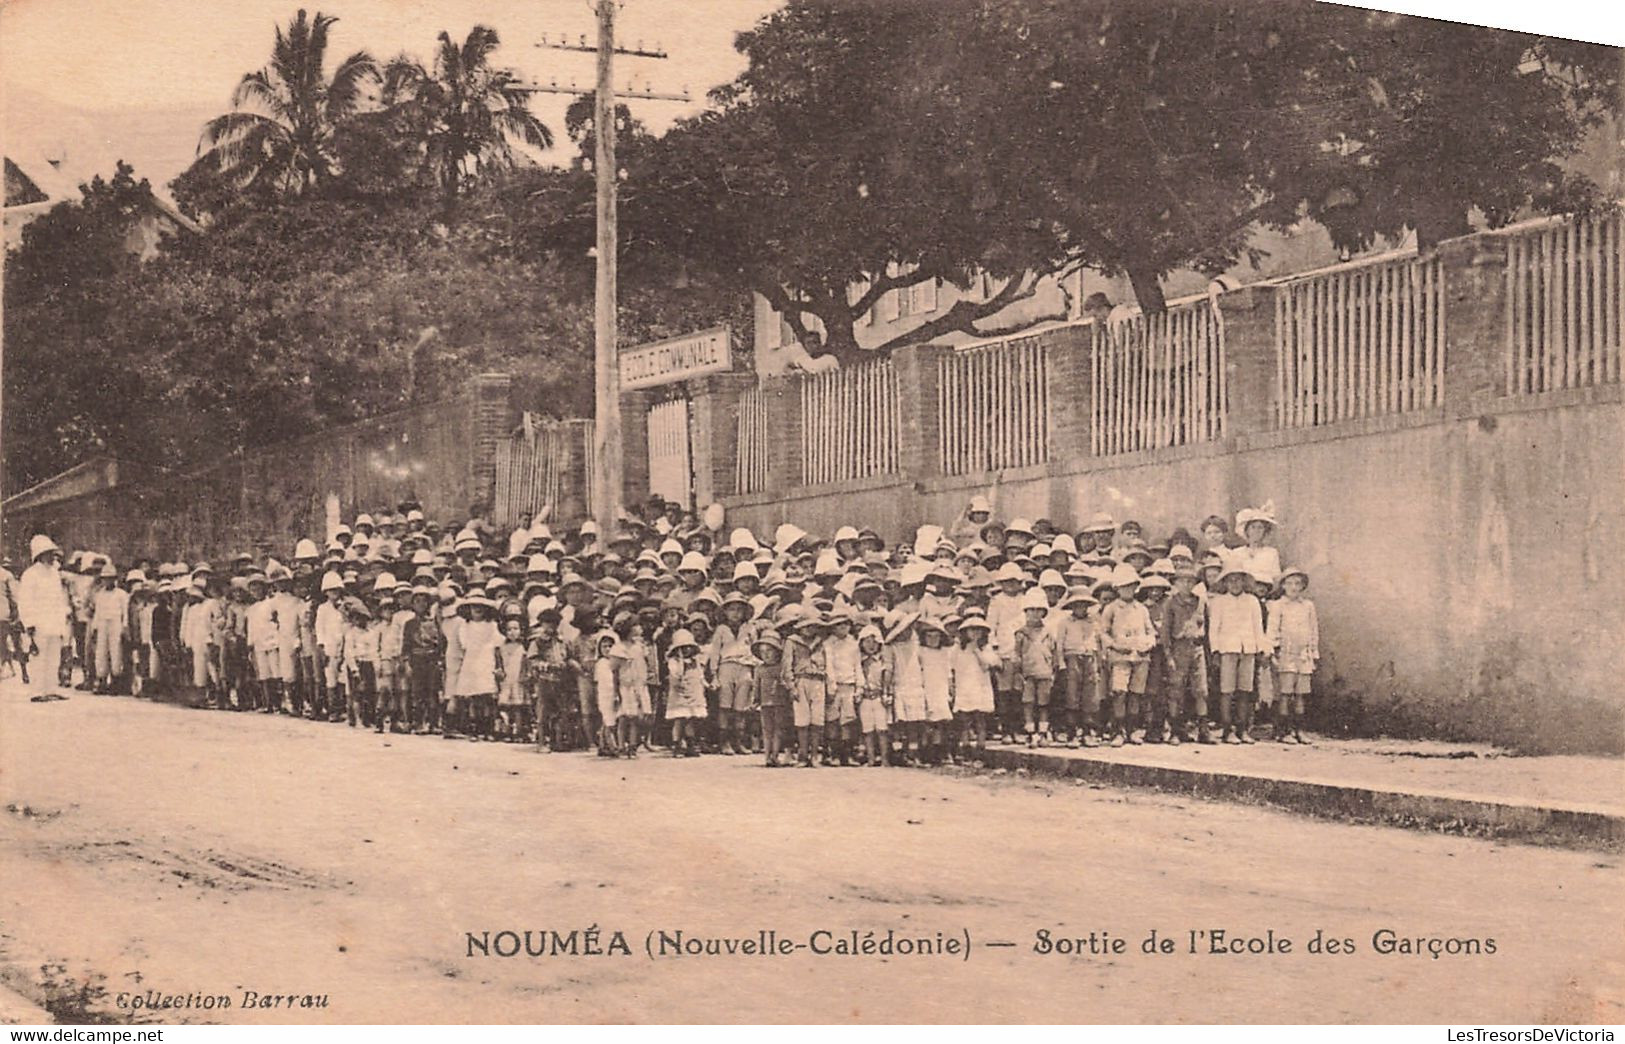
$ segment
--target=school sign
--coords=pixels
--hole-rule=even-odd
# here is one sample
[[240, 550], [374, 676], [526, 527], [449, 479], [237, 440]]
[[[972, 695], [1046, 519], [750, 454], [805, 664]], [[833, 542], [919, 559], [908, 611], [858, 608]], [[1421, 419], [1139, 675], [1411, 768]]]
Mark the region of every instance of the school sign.
[[620, 383], [622, 389], [630, 390], [667, 384], [731, 369], [731, 337], [727, 325], [713, 328], [626, 349], [619, 353]]

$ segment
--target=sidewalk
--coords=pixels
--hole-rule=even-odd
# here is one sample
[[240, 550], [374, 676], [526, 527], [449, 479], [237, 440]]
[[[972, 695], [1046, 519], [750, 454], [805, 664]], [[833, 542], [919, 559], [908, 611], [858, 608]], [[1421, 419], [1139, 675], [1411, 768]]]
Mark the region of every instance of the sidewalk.
[[1427, 741], [1316, 739], [1309, 747], [1261, 741], [1251, 746], [1181, 744], [1086, 748], [991, 746], [985, 762], [990, 766], [1272, 806], [1323, 817], [1575, 847], [1614, 847], [1625, 841], [1625, 759], [1596, 756], [1517, 757], [1488, 746]]

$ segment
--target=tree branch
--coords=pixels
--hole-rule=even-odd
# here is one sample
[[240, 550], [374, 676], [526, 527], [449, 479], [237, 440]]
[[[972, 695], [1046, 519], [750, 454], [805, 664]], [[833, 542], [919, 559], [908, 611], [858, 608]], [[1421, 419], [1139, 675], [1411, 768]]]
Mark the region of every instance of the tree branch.
[[964, 333], [974, 336], [996, 336], [1032, 325], [1036, 321], [1065, 318], [1064, 308], [1060, 315], [1044, 316], [1037, 320], [1024, 320], [1017, 326], [990, 331], [977, 328], [976, 322], [997, 314], [1013, 303], [1032, 298], [1036, 293], [1041, 278], [1030, 269], [1018, 277], [1012, 277], [991, 297], [985, 301], [959, 300], [942, 315], [919, 326], [899, 334], [870, 350], [875, 353], [884, 354], [896, 348], [915, 343], [921, 343], [949, 333]]

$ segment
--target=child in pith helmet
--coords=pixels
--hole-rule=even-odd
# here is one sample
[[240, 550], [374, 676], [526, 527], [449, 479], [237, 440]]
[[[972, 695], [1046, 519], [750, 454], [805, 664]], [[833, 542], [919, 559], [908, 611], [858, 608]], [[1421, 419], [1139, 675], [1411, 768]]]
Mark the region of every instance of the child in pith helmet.
[[741, 593], [733, 592], [722, 603], [723, 620], [717, 627], [712, 638], [712, 651], [718, 696], [718, 728], [720, 750], [726, 754], [744, 753], [740, 741], [745, 719], [750, 712], [753, 695], [753, 678], [755, 658], [751, 648], [752, 631], [749, 622], [752, 612], [748, 599]]
[[412, 589], [402, 583], [393, 588], [392, 603], [381, 640], [380, 659], [381, 684], [391, 696], [389, 711], [391, 732], [409, 731], [411, 727], [412, 705], [406, 643], [408, 628], [416, 621], [416, 614], [411, 606]]
[[995, 708], [992, 672], [1001, 664], [1001, 657], [988, 646], [990, 630], [987, 620], [979, 614], [972, 614], [959, 621], [956, 633], [958, 644], [952, 652], [950, 693], [956, 720], [959, 724], [959, 742], [965, 753], [985, 751], [988, 720]]
[[925, 724], [922, 756], [928, 764], [938, 764], [945, 760], [953, 761], [954, 732], [953, 665], [954, 652], [941, 621], [921, 616], [915, 628], [918, 635], [918, 653], [921, 686], [923, 691]]
[[614, 620], [613, 627], [618, 640], [615, 653], [621, 660], [617, 671], [618, 701], [617, 738], [621, 752], [627, 757], [636, 757], [643, 740], [642, 729], [653, 708], [650, 690], [649, 651], [642, 624], [635, 613], [623, 612]]
[[828, 671], [823, 646], [824, 639], [822, 622], [816, 613], [809, 613], [797, 619], [785, 641], [784, 673], [792, 692], [793, 722], [797, 730], [798, 762], [802, 767], [813, 767], [812, 750], [815, 736], [821, 735], [825, 726]]
[[1122, 746], [1125, 740], [1134, 743], [1143, 742], [1143, 736], [1135, 733], [1134, 726], [1140, 717], [1149, 671], [1149, 654], [1156, 641], [1148, 610], [1135, 596], [1141, 580], [1131, 567], [1124, 565], [1118, 567], [1111, 580], [1117, 597], [1102, 610], [1101, 635], [1110, 675], [1112, 747]]
[[675, 757], [698, 757], [700, 752], [694, 731], [706, 717], [705, 671], [700, 659], [700, 646], [688, 630], [677, 630], [670, 640], [667, 669], [668, 687], [666, 717], [672, 724], [672, 752]]
[[861, 653], [858, 640], [853, 633], [853, 620], [848, 611], [839, 610], [831, 614], [828, 636], [823, 643], [827, 676], [825, 711], [825, 765], [837, 756], [842, 765], [850, 765], [857, 736], [857, 696], [862, 684]]
[[438, 726], [443, 665], [444, 641], [435, 599], [435, 590], [426, 582], [413, 586], [410, 598], [411, 618], [403, 621], [402, 634], [403, 659], [406, 672], [406, 685], [410, 692], [407, 720], [408, 730], [419, 733], [432, 731]]
[[1207, 599], [1209, 648], [1219, 660], [1219, 715], [1223, 743], [1251, 743], [1252, 695], [1257, 656], [1266, 649], [1267, 637], [1264, 632], [1260, 605], [1249, 589], [1251, 580], [1244, 567], [1228, 563], [1222, 571], [1222, 591], [1210, 592]]
[[344, 584], [339, 572], [329, 571], [323, 574], [319, 586], [323, 602], [317, 608], [314, 619], [317, 645], [322, 673], [323, 695], [314, 715], [319, 719], [334, 720], [341, 709], [347, 705], [346, 687], [347, 679], [344, 667], [344, 643], [348, 622], [341, 603], [344, 595]]
[[469, 740], [494, 739], [495, 697], [498, 687], [499, 654], [502, 638], [494, 619], [495, 605], [483, 595], [475, 594], [464, 599], [459, 611], [464, 619], [459, 632], [462, 655], [457, 678], [456, 695], [467, 707]]
[[1172, 585], [1170, 579], [1161, 572], [1148, 571], [1143, 575], [1137, 598], [1146, 608], [1156, 641], [1149, 653], [1149, 665], [1144, 703], [1145, 741], [1152, 743], [1162, 742], [1168, 723], [1173, 722], [1173, 742], [1178, 743], [1179, 716], [1168, 706], [1166, 680], [1167, 666], [1161, 639], [1162, 614], [1163, 604]]
[[889, 720], [893, 707], [889, 663], [884, 647], [882, 633], [874, 624], [864, 626], [858, 637], [860, 680], [857, 695], [857, 710], [866, 763], [872, 767], [879, 767], [888, 763], [890, 753]]
[[1194, 739], [1204, 744], [1213, 742], [1207, 719], [1208, 680], [1204, 640], [1207, 628], [1205, 603], [1194, 593], [1198, 573], [1192, 563], [1182, 563], [1176, 570], [1173, 581], [1174, 591], [1163, 601], [1159, 637], [1166, 666], [1167, 703], [1173, 724], [1170, 742], [1191, 738], [1185, 725], [1187, 708], [1196, 721], [1197, 733]]
[[500, 625], [503, 640], [498, 649], [498, 669], [496, 701], [497, 716], [496, 731], [499, 737], [508, 742], [520, 742], [528, 739], [532, 725], [527, 687], [528, 683], [526, 650], [521, 617], [505, 616]]
[[916, 634], [917, 613], [893, 611], [886, 616], [886, 628], [883, 639], [888, 659], [888, 673], [892, 699], [894, 730], [900, 741], [899, 758], [904, 765], [915, 764], [916, 755], [923, 754], [927, 714], [924, 678], [919, 655], [920, 649]]
[[1318, 616], [1314, 603], [1304, 595], [1310, 581], [1307, 571], [1289, 567], [1281, 576], [1282, 597], [1273, 602], [1268, 627], [1268, 636], [1274, 649], [1278, 676], [1277, 695], [1281, 727], [1277, 731], [1277, 739], [1286, 743], [1289, 729], [1291, 742], [1305, 743], [1301, 730], [1302, 721], [1311, 691], [1311, 679], [1320, 655]]
[[254, 708], [271, 713], [281, 705], [281, 692], [277, 665], [276, 630], [274, 616], [275, 604], [267, 595], [268, 582], [265, 574], [256, 572], [249, 575], [247, 581], [251, 600], [247, 621], [247, 640], [256, 681]]
[[1049, 738], [1049, 705], [1058, 663], [1058, 651], [1055, 636], [1045, 625], [1050, 603], [1041, 589], [1035, 589], [1024, 594], [1022, 605], [1026, 620], [1015, 636], [1014, 654], [1021, 675], [1024, 728], [1029, 748]]
[[[1022, 602], [1027, 576], [1015, 562], [1007, 562], [993, 575], [999, 590], [992, 596], [987, 609], [986, 622], [990, 629], [988, 648], [1001, 659], [992, 676], [996, 707], [1007, 735], [1012, 739], [1016, 733], [1010, 718], [1020, 713], [1022, 686], [1020, 668], [1015, 649], [1016, 633], [1025, 624], [1025, 612]], [[1023, 524], [1018, 520], [1011, 525]]]
[[1064, 665], [1064, 712], [1067, 718], [1063, 724], [1070, 732], [1069, 746], [1076, 747], [1081, 744], [1095, 746], [1100, 701], [1095, 689], [1096, 654], [1098, 643], [1091, 611], [1096, 602], [1085, 585], [1071, 587], [1060, 606], [1068, 614], [1060, 621], [1057, 631], [1058, 652]]
[[569, 674], [567, 645], [558, 635], [559, 614], [556, 609], [545, 608], [532, 617], [531, 638], [527, 659], [530, 671], [530, 681], [535, 718], [538, 724], [538, 746], [544, 751], [567, 749], [571, 746], [578, 718], [573, 678]]
[[96, 586], [90, 597], [89, 641], [93, 651], [93, 674], [95, 691], [104, 694], [113, 693], [118, 679], [123, 673], [124, 652], [128, 632], [129, 592], [118, 586], [118, 570], [109, 561], [100, 571]]
[[374, 672], [375, 678], [370, 722], [376, 732], [383, 732], [395, 712], [395, 664], [390, 654], [393, 626], [392, 620], [396, 607], [392, 588], [377, 596], [375, 611], [367, 626], [376, 645]]
[[341, 607], [346, 619], [346, 627], [343, 643], [343, 669], [346, 679], [347, 706], [346, 719], [350, 728], [369, 725], [372, 716], [376, 694], [376, 673], [378, 634], [372, 627], [373, 613], [359, 598], [351, 597], [343, 601]]
[[766, 768], [780, 767], [787, 712], [791, 701], [791, 694], [782, 663], [783, 641], [775, 630], [758, 631], [753, 640], [752, 652], [757, 662], [753, 670], [753, 698], [759, 710]]

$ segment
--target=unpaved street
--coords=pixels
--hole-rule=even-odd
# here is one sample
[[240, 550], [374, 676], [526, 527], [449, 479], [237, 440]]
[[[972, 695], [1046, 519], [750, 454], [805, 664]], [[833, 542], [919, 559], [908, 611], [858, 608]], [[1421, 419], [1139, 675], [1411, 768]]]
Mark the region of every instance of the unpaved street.
[[[1625, 881], [1615, 857], [1318, 822], [1255, 809], [1033, 780], [891, 769], [762, 770], [753, 758], [615, 761], [434, 738], [382, 736], [324, 725], [75, 694], [65, 702], [33, 704], [11, 683], [0, 692], [2, 956], [13, 982], [47, 961], [118, 993], [229, 995], [231, 1009], [159, 1013], [186, 1021], [1142, 1021], [1615, 1022], [1625, 1017]], [[759, 929], [804, 942], [818, 929], [971, 938], [971, 956], [696, 956], [647, 958], [645, 935], [656, 930], [756, 939]], [[586, 930], [622, 931], [632, 954], [466, 957], [466, 932]], [[1370, 941], [1384, 927], [1408, 937], [1494, 938], [1495, 955], [1375, 955]], [[1291, 954], [1192, 956], [1183, 952], [1191, 928], [1294, 940]], [[1129, 941], [1122, 955], [1066, 956], [1033, 953], [1035, 932], [1068, 937], [1105, 933]], [[327, 996], [326, 1009], [242, 1009], [242, 994]], [[1355, 942], [1353, 956], [1304, 953], [1316, 930]], [[1179, 940], [1178, 953], [1147, 956], [1139, 944], [1151, 928]]]

